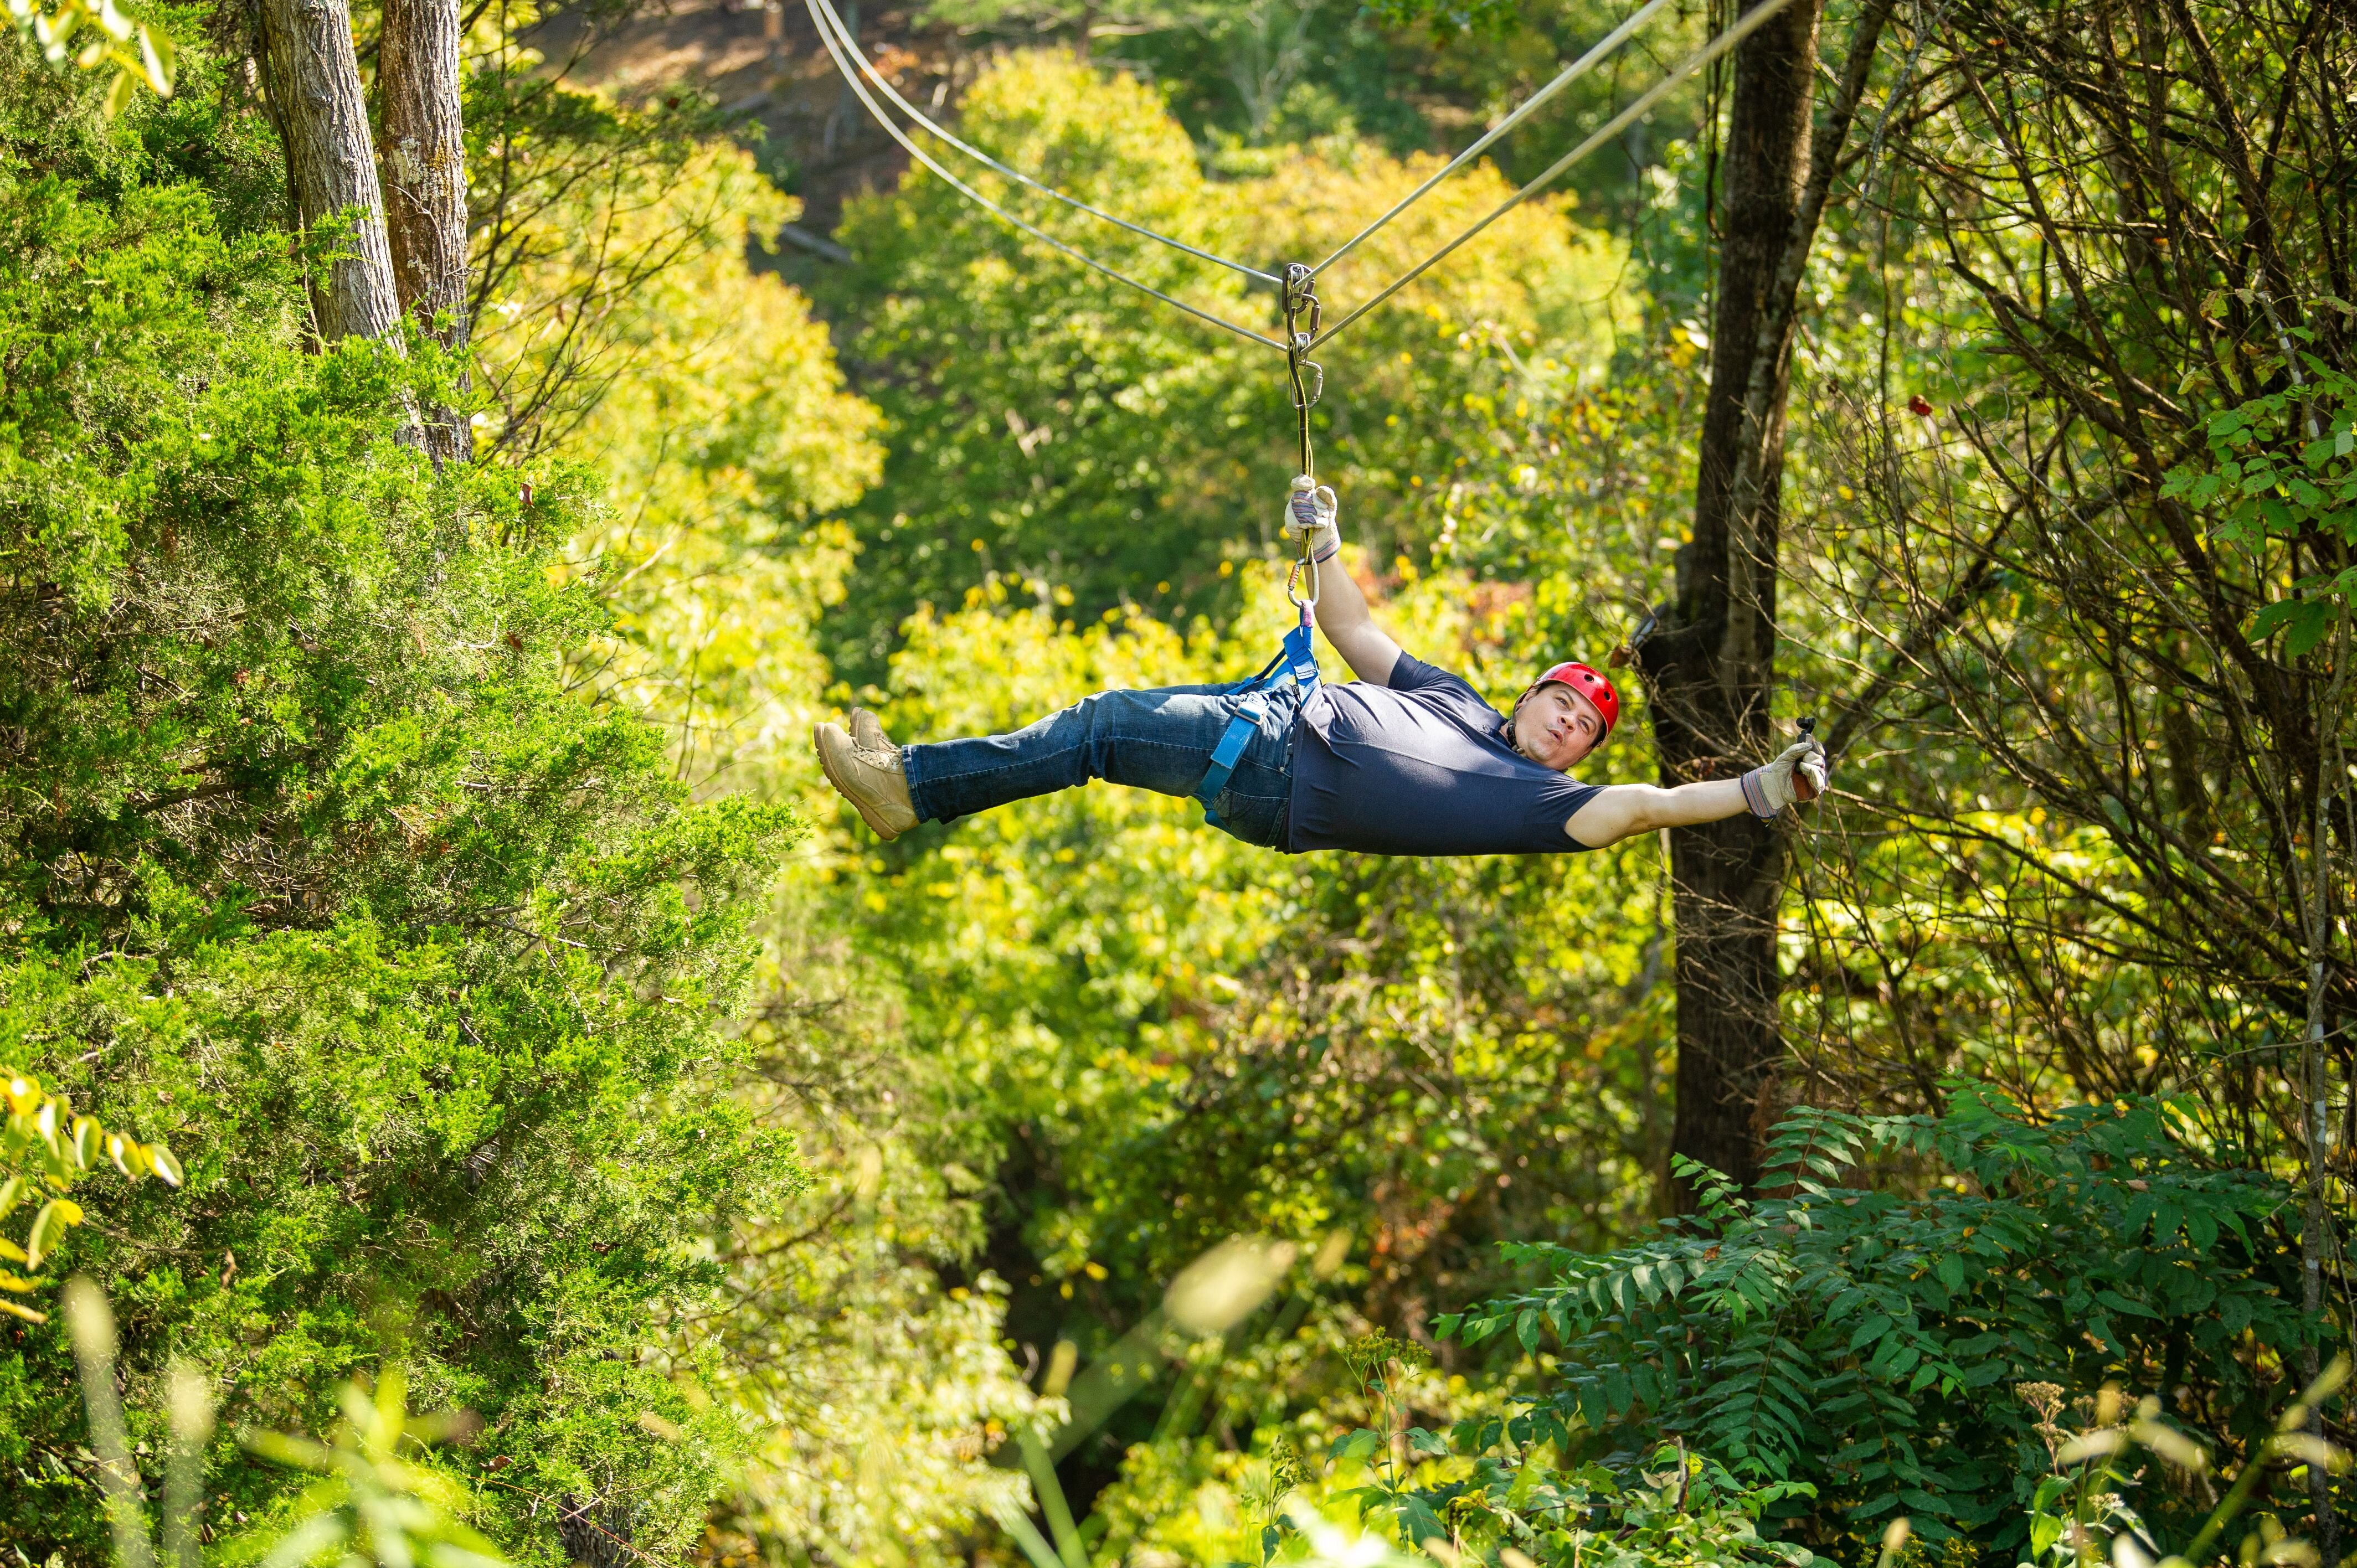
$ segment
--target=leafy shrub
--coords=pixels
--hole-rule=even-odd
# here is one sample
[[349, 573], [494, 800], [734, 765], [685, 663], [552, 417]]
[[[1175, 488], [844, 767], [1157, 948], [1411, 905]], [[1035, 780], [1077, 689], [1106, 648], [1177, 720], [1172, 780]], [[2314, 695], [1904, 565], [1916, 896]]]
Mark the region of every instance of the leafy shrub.
[[1016, 1509], [998, 1516], [1035, 1568], [1065, 1568], [1082, 1560], [1174, 1564], [1348, 1564], [1351, 1568], [1411, 1568], [1421, 1563], [1545, 1568], [1828, 1568], [1807, 1547], [1763, 1534], [1759, 1522], [1775, 1503], [1812, 1493], [1805, 1482], [1751, 1483], [1676, 1442], [1648, 1454], [1566, 1462], [1552, 1444], [1501, 1445], [1471, 1457], [1453, 1450], [1448, 1437], [1405, 1424], [1416, 1376], [1430, 1356], [1378, 1330], [1353, 1339], [1340, 1351], [1381, 1425], [1341, 1434], [1318, 1459], [1305, 1455], [1287, 1431], [1265, 1427], [1254, 1439], [1263, 1452], [1252, 1456], [1204, 1441], [1187, 1457], [1161, 1440], [1132, 1447], [1126, 1487], [1100, 1496], [1090, 1517], [1074, 1521], [1056, 1476], [1035, 1446], [1028, 1466], [1056, 1544]]
[[[1143, 605], [1182, 627], [1199, 611], [1232, 614], [1235, 557], [1272, 551], [1274, 510], [1296, 462], [1280, 360], [1267, 349], [1146, 302], [1021, 235], [917, 167], [891, 192], [848, 202], [840, 236], [857, 260], [829, 283], [832, 303], [860, 327], [849, 361], [892, 431], [883, 480], [851, 518], [863, 547], [859, 590], [835, 614], [839, 672], [857, 681], [880, 677], [899, 624], [921, 603], [948, 610], [994, 575], [1040, 579], [1069, 593], [1082, 621], [1116, 607]], [[1337, 392], [1316, 410], [1320, 469], [1351, 497], [1350, 535], [1379, 564], [1424, 549], [1445, 521], [1434, 503], [1460, 454], [1433, 429], [1456, 433], [1470, 407], [1489, 407], [1516, 351], [1588, 364], [1633, 317], [1621, 246], [1568, 224], [1564, 202], [1543, 199], [1521, 208], [1321, 353]], [[1343, 141], [1254, 181], [1217, 182], [1157, 90], [1052, 51], [1002, 56], [960, 93], [960, 132], [1000, 159], [1158, 231], [1259, 267], [1328, 252], [1427, 178], [1432, 166]], [[1272, 295], [1249, 292], [1237, 276], [975, 176], [1043, 229], [1129, 274], [1236, 325], [1273, 331]], [[1324, 275], [1329, 303], [1360, 298], [1503, 199], [1512, 186], [1488, 165], [1466, 169]]]
[[[580, 472], [455, 466], [439, 476], [397, 438], [404, 404], [433, 365], [355, 342], [303, 353], [304, 291], [282, 235], [236, 233], [197, 184], [87, 186], [19, 164], [0, 168], [0, 312], [14, 343], [0, 415], [0, 1054], [103, 1122], [167, 1142], [187, 1165], [185, 1193], [135, 1187], [64, 1249], [116, 1302], [133, 1442], [165, 1447], [155, 1390], [175, 1358], [194, 1365], [234, 1427], [323, 1428], [341, 1383], [403, 1373], [426, 1411], [476, 1410], [483, 1529], [523, 1561], [554, 1554], [557, 1505], [589, 1499], [654, 1553], [689, 1538], [740, 1434], [701, 1389], [695, 1359], [658, 1353], [669, 1316], [705, 1305], [723, 1275], [705, 1239], [800, 1182], [791, 1138], [758, 1128], [731, 1097], [732, 1049], [721, 1034], [754, 957], [747, 929], [796, 822], [784, 809], [690, 800], [652, 726], [572, 691], [563, 656], [608, 625], [590, 585], [560, 582], [554, 555], [597, 503]], [[38, 1560], [96, 1561], [102, 1532], [61, 1329], [12, 1321], [0, 1333], [0, 1534]], [[223, 1435], [211, 1455], [213, 1517], [278, 1522], [300, 1479], [240, 1455]]]
[[[2037, 1487], [2050, 1470], [2051, 1422], [2014, 1391], [2034, 1379], [2086, 1397], [2106, 1385], [2172, 1391], [2170, 1418], [2222, 1448], [2242, 1449], [2268, 1433], [2271, 1383], [2312, 1330], [2298, 1314], [2291, 1266], [2269, 1228], [2294, 1199], [2281, 1183], [2253, 1172], [2214, 1169], [2171, 1134], [2172, 1108], [2158, 1101], [2083, 1107], [2035, 1126], [1994, 1090], [1958, 1085], [1943, 1115], [1873, 1118], [1805, 1109], [1779, 1124], [1765, 1182], [1773, 1196], [1747, 1200], [1712, 1182], [1702, 1215], [1640, 1245], [1593, 1257], [1539, 1243], [1507, 1249], [1553, 1273], [1544, 1287], [1439, 1320], [1469, 1345], [1509, 1334], [1541, 1362], [1547, 1386], [1512, 1417], [1459, 1435], [1460, 1445], [1553, 1441], [1569, 1453], [1649, 1448], [1675, 1433], [1753, 1482], [1805, 1482], [1815, 1498], [1784, 1498], [1770, 1514], [1824, 1544], [1905, 1513], [1926, 1541], [2018, 1549]], [[1868, 1153], [1921, 1162], [1937, 1176], [1926, 1197], [1839, 1183]]]
[[[2160, 1399], [2147, 1394], [2131, 1413], [2116, 1389], [2106, 1388], [2094, 1402], [2093, 1424], [2055, 1446], [2053, 1473], [2039, 1482], [2028, 1519], [2029, 1562], [2050, 1559], [2060, 1568], [2107, 1553], [2115, 1564], [2163, 1563], [2168, 1568], [2210, 1561], [2238, 1522], [2246, 1525], [2236, 1556], [2241, 1563], [2316, 1563], [2322, 1560], [2314, 1543], [2287, 1536], [2281, 1519], [2265, 1510], [2247, 1522], [2242, 1518], [2264, 1494], [2271, 1466], [2281, 1462], [2320, 1477], [2345, 1475], [2352, 1465], [2348, 1452], [2307, 1430], [2312, 1416], [2346, 1381], [2351, 1365], [2346, 1356], [2337, 1358], [2274, 1420], [2273, 1430], [2249, 1444], [2238, 1474], [2212, 1485], [2210, 1454], [2160, 1417]], [[2149, 1513], [2132, 1505], [2139, 1487], [2157, 1479], [2161, 1497], [2191, 1482], [2215, 1504], [2179, 1552], [2168, 1552], [2150, 1527]], [[2136, 1450], [2147, 1449], [2164, 1465], [2158, 1476]]]
[[[2209, 460], [2191, 459], [2169, 470], [2161, 493], [2220, 517], [2218, 539], [2263, 559], [2270, 541], [2321, 536], [2346, 543], [2357, 540], [2357, 379], [2310, 354], [2301, 354], [2310, 377], [2212, 414], [2204, 424]], [[2336, 625], [2348, 595], [2357, 588], [2357, 568], [2298, 575], [2291, 584], [2296, 595], [2263, 605], [2250, 628], [2255, 638], [2287, 630], [2283, 651], [2296, 659], [2311, 653]]]
[[[1426, 1354], [1377, 1334], [1368, 1354], [1351, 1356], [1391, 1435], [1362, 1428], [1335, 1440], [1329, 1458], [1341, 1463], [1335, 1477], [1347, 1478], [1353, 1462], [1366, 1466], [1363, 1485], [1331, 1488], [1334, 1499], [1354, 1507], [1364, 1520], [1444, 1562], [1494, 1562], [1505, 1568], [1563, 1568], [1755, 1564], [1810, 1568], [1816, 1557], [1806, 1546], [1762, 1536], [1758, 1524], [1777, 1504], [1815, 1497], [1807, 1481], [1748, 1479], [1676, 1440], [1605, 1461], [1572, 1456], [1562, 1441], [1512, 1442], [1501, 1423], [1467, 1422], [1452, 1435], [1457, 1443], [1484, 1445], [1467, 1454], [1443, 1435], [1406, 1425], [1408, 1408], [1403, 1379]], [[1293, 1531], [1279, 1521], [1264, 1532], [1264, 1550], [1281, 1551]], [[1315, 1542], [1315, 1530], [1305, 1517], [1293, 1521]]]
[[1780, 1501], [1811, 1495], [1805, 1483], [1748, 1484], [1711, 1459], [1672, 1444], [1615, 1466], [1591, 1460], [1563, 1466], [1544, 1445], [1515, 1455], [1484, 1455], [1466, 1481], [1427, 1489], [1406, 1499], [1420, 1540], [1437, 1536], [1457, 1551], [1486, 1561], [1513, 1551], [1541, 1564], [1604, 1568], [1672, 1568], [1684, 1564], [1773, 1564], [1802, 1568], [1821, 1561], [1804, 1546], [1760, 1534], [1761, 1516]]

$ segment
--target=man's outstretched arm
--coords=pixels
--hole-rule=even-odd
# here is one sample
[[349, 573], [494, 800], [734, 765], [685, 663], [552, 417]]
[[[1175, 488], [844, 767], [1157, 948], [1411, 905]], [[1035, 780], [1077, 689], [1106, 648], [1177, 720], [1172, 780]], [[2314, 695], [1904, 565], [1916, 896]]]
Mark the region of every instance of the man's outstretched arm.
[[[1340, 542], [1331, 491], [1322, 489], [1312, 498], [1318, 521], [1308, 540], [1312, 557], [1318, 562], [1318, 596], [1314, 612], [1319, 628], [1359, 679], [1376, 685], [1385, 685], [1402, 653], [1400, 646], [1376, 625], [1359, 585], [1339, 558]], [[1289, 521], [1287, 532], [1297, 538], [1301, 531]]]
[[1603, 848], [1631, 837], [1665, 828], [1720, 821], [1749, 810], [1739, 779], [1706, 780], [1671, 788], [1645, 785], [1605, 786], [1569, 818], [1566, 830], [1575, 841], [1590, 848]]
[[1787, 805], [1814, 800], [1825, 787], [1827, 773], [1823, 746], [1813, 737], [1792, 746], [1769, 764], [1738, 779], [1700, 781], [1671, 788], [1645, 785], [1604, 786], [1567, 820], [1566, 830], [1571, 838], [1590, 849], [1602, 848], [1630, 837], [1663, 829], [1721, 821], [1749, 811], [1765, 817], [1773, 816]]

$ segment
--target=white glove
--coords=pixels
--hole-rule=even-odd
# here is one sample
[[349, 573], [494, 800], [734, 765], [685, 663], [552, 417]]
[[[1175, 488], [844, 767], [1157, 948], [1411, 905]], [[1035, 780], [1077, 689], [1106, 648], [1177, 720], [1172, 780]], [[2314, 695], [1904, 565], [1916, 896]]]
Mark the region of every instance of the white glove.
[[1299, 543], [1306, 540], [1308, 552], [1312, 559], [1322, 564], [1339, 551], [1338, 502], [1332, 488], [1320, 486], [1306, 475], [1294, 479], [1286, 508], [1284, 531], [1287, 540]]
[[1812, 736], [1788, 747], [1770, 763], [1744, 774], [1740, 780], [1747, 802], [1757, 816], [1765, 819], [1776, 817], [1787, 805], [1811, 800], [1822, 794], [1829, 779], [1829, 765], [1821, 742]]

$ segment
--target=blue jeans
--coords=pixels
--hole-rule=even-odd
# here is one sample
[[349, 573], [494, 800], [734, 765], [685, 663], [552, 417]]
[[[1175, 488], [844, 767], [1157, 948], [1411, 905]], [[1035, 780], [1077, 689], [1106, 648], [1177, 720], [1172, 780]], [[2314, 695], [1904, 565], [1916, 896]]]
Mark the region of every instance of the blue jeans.
[[[1203, 780], [1214, 750], [1244, 698], [1230, 687], [1213, 685], [1100, 693], [1011, 734], [905, 746], [901, 757], [918, 818], [942, 822], [1100, 779], [1177, 797], [1191, 796]], [[1295, 723], [1305, 693], [1286, 681], [1261, 695], [1264, 715], [1214, 808], [1226, 832], [1250, 844], [1282, 848], [1287, 832]]]

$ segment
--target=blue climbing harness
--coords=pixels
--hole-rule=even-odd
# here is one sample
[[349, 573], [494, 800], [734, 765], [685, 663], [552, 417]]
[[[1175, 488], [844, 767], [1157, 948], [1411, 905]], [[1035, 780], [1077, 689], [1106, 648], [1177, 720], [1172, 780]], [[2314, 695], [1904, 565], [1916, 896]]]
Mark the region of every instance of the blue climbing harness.
[[1306, 694], [1315, 689], [1319, 678], [1313, 643], [1311, 607], [1303, 605], [1300, 622], [1285, 636], [1279, 653], [1256, 675], [1229, 689], [1244, 697], [1213, 751], [1210, 767], [1194, 794], [1204, 807], [1207, 825], [1224, 827], [1215, 809], [1216, 800], [1224, 789], [1265, 714], [1267, 707], [1261, 694], [1290, 678]]

